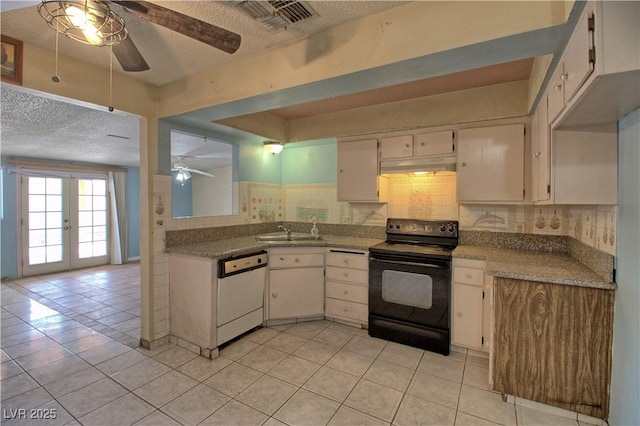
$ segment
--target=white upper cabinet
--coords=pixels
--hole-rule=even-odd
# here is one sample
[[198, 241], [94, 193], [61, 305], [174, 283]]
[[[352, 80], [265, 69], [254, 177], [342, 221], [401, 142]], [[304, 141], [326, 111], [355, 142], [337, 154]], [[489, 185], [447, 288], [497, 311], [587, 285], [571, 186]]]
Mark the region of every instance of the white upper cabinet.
[[338, 141], [337, 148], [337, 195], [338, 201], [365, 202], [385, 202], [384, 188], [378, 186], [383, 184], [384, 178], [378, 178], [378, 139], [371, 139]]
[[409, 134], [410, 135], [404, 135], [384, 137], [380, 137], [380, 158], [383, 159], [404, 158], [413, 156], [413, 135]]
[[415, 152], [416, 156], [454, 155], [454, 132], [450, 130], [445, 131], [428, 133], [420, 133], [416, 135], [415, 148]]
[[525, 197], [524, 181], [525, 144], [524, 131], [524, 124], [515, 124], [480, 128], [464, 129], [458, 131], [457, 184], [457, 192], [458, 202], [523, 202]]
[[545, 93], [540, 102], [533, 116], [531, 127], [531, 177], [532, 175], [531, 184], [532, 193], [531, 198], [533, 202], [547, 202], [550, 198], [550, 149], [549, 128], [547, 115], [548, 111], [547, 97]]
[[615, 122], [640, 105], [640, 24], [640, 1], [597, 1], [586, 4], [547, 89], [549, 100], [549, 123], [553, 123], [555, 128], [573, 128], [580, 126]]

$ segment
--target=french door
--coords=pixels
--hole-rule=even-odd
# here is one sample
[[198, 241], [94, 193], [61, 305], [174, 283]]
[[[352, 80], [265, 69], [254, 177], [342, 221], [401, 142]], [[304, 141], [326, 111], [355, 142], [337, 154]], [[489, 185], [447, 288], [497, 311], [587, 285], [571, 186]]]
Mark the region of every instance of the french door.
[[21, 216], [22, 236], [22, 275], [27, 276], [61, 271], [105, 264], [109, 264], [109, 232], [107, 188], [107, 177], [81, 177], [35, 176], [23, 175], [21, 179], [22, 193]]

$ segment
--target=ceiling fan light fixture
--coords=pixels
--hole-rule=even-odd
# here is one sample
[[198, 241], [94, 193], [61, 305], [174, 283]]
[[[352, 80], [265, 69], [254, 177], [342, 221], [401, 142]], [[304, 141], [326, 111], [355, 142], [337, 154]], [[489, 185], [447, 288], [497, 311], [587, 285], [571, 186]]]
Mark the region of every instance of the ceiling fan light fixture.
[[37, 7], [38, 12], [51, 28], [67, 37], [85, 44], [100, 46], [116, 45], [128, 37], [128, 33], [123, 19], [112, 11], [107, 4], [99, 0], [75, 0], [57, 1], [43, 0]]
[[265, 151], [273, 155], [279, 154], [283, 149], [285, 145], [281, 142], [275, 141], [264, 141]]
[[176, 180], [180, 182], [184, 182], [190, 179], [191, 178], [191, 174], [190, 172], [186, 170], [181, 169], [177, 171]]

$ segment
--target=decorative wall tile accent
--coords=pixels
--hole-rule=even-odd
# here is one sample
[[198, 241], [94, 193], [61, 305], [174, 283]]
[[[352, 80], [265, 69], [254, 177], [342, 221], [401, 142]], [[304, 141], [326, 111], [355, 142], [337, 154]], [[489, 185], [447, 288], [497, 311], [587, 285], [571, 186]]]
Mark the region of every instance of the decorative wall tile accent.
[[456, 178], [454, 172], [438, 172], [421, 175], [410, 174], [393, 176], [388, 178], [389, 201], [388, 212], [390, 217], [412, 218], [438, 220], [455, 219], [458, 215], [458, 206], [456, 202]]

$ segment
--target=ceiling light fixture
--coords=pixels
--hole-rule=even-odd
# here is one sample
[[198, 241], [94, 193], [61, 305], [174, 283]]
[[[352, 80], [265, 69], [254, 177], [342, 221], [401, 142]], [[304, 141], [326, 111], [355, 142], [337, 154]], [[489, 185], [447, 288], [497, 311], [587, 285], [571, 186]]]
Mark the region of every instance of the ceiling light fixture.
[[283, 149], [285, 145], [281, 142], [275, 141], [264, 141], [265, 150], [273, 155], [279, 154]]
[[176, 180], [182, 183], [183, 186], [185, 184], [183, 183], [191, 178], [191, 173], [188, 171], [183, 169], [179, 169], [176, 176]]
[[51, 1], [43, 0], [37, 7], [38, 12], [45, 20], [49, 26], [57, 32], [82, 43], [98, 46], [112, 46], [127, 38], [128, 34], [124, 21], [120, 16], [111, 11], [108, 5], [102, 1], [96, 0], [81, 0]]

